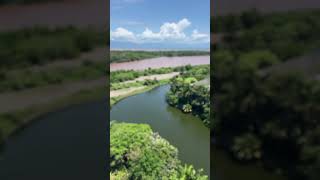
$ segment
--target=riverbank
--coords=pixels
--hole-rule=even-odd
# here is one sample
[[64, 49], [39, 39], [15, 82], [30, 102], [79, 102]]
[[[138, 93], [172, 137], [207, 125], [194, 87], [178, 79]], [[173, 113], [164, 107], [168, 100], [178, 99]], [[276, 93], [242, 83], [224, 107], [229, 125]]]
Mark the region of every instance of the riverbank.
[[63, 97], [58, 98], [55, 100], [45, 104], [39, 104], [28, 107], [21, 110], [11, 111], [1, 114], [0, 115], [0, 120], [1, 124], [0, 128], [3, 135], [3, 141], [1, 144], [8, 140], [8, 138], [23, 129], [30, 124], [39, 117], [48, 113], [56, 111], [73, 105], [80, 104], [97, 100], [105, 97], [106, 86], [102, 86], [100, 87], [96, 87], [92, 89], [84, 89]]
[[[111, 83], [110, 94], [110, 106], [114, 105], [115, 104], [121, 100], [127, 97], [131, 96], [151, 90], [156, 87], [169, 83], [170, 79], [180, 74], [180, 72], [169, 72], [171, 73], [161, 74], [153, 74], [145, 76], [139, 76], [136, 78], [132, 80], [128, 80], [123, 82]], [[117, 90], [112, 90], [115, 86], [118, 87]], [[132, 74], [135, 72], [126, 72]], [[162, 69], [157, 69], [160, 70]], [[126, 73], [125, 71], [124, 74]]]
[[145, 92], [149, 91], [155, 88], [165, 84], [169, 83], [169, 79], [163, 79], [165, 80], [161, 80], [159, 83], [152, 85], [146, 86], [142, 86], [138, 87], [125, 89], [121, 95], [110, 97], [110, 106], [112, 106], [122, 100], [128, 97], [132, 96]]

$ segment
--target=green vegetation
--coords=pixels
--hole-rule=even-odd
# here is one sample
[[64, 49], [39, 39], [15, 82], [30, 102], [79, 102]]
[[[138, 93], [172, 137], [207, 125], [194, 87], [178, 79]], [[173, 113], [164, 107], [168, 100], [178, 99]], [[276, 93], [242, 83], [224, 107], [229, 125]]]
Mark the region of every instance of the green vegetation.
[[[320, 83], [307, 76], [302, 72], [283, 72], [261, 73], [264, 68], [277, 65], [294, 57], [307, 53], [319, 45], [319, 33], [320, 25], [316, 18], [320, 15], [318, 11], [308, 12], [292, 12], [262, 16], [251, 10], [237, 17], [228, 16], [217, 18], [218, 23], [225, 23], [226, 29], [221, 24], [217, 32], [221, 32], [233, 26], [240, 20], [242, 25], [227, 32], [222, 42], [215, 45], [215, 51], [213, 55], [215, 71], [212, 77], [215, 100], [215, 120], [211, 125], [214, 142], [231, 153], [234, 158], [241, 162], [260, 162], [268, 169], [284, 175], [290, 179], [319, 179], [320, 145], [319, 141], [320, 135], [319, 131], [320, 99]], [[250, 19], [246, 13], [256, 14]]]
[[79, 56], [81, 52], [86, 52], [98, 46], [105, 45], [106, 39], [103, 32], [97, 32], [91, 29], [86, 29], [80, 30], [70, 26], [70, 27], [50, 29], [45, 27], [37, 27], [19, 30], [11, 32], [1, 32], [0, 35], [0, 63], [0, 71], [8, 70], [8, 68], [24, 68], [28, 66], [43, 64], [54, 61], [73, 58]]
[[197, 117], [198, 117], [203, 121], [205, 125], [209, 127], [211, 123], [210, 120], [210, 87], [203, 85], [196, 85], [196, 82], [201, 80], [207, 77], [210, 73], [210, 67], [207, 65], [201, 66], [192, 67], [186, 71], [183, 71], [179, 77], [172, 79], [170, 91], [168, 92], [166, 97], [167, 101], [170, 105], [175, 107], [181, 110], [185, 113], [191, 113]]
[[[111, 72], [110, 77], [111, 84], [110, 89], [115, 90], [123, 89], [133, 87], [145, 87], [141, 90], [139, 90], [124, 96], [116, 97], [112, 97], [110, 100], [110, 104], [112, 105], [124, 98], [144, 91], [152, 89], [157, 86], [168, 83], [168, 80], [148, 80], [132, 82], [127, 82], [125, 81], [133, 80], [139, 77], [144, 76], [160, 74], [165, 74], [175, 72], [180, 72], [181, 76], [186, 78], [186, 80], [191, 82], [203, 79], [208, 75], [210, 70], [208, 65], [204, 65], [192, 66], [189, 65], [185, 66], [171, 68], [147, 69], [143, 71], [123, 70]], [[188, 77], [192, 75], [194, 77]]]
[[182, 73], [184, 77], [189, 76], [193, 76], [198, 79], [201, 79], [208, 75], [209, 70], [209, 66], [207, 65], [200, 65], [196, 66], [186, 65], [187, 66], [173, 67], [166, 67], [155, 69], [151, 69], [151, 68], [141, 71], [128, 70], [124, 70], [114, 71], [110, 73], [110, 78], [111, 84], [116, 83], [124, 82], [126, 81], [133, 80], [142, 76], [145, 76], [159, 74], [166, 74], [174, 72], [180, 72]]
[[216, 94], [216, 112], [214, 126], [212, 125], [214, 136], [218, 143], [231, 152], [235, 158], [241, 161], [253, 161], [258, 160], [263, 162], [266, 167], [279, 171], [280, 170], [286, 175], [292, 177], [294, 176], [302, 178], [310, 175], [310, 171], [316, 171], [316, 166], [320, 159], [319, 143], [316, 139], [320, 138], [319, 134], [320, 96], [320, 82], [312, 80], [296, 72], [285, 74], [271, 74], [264, 76], [259, 75], [257, 69], [244, 68], [239, 65], [242, 61], [230, 60], [225, 52], [215, 54], [215, 60], [216, 72], [213, 80], [215, 83], [214, 91]]
[[197, 117], [198, 117], [203, 121], [205, 125], [209, 127], [211, 123], [210, 120], [210, 89], [206, 86], [201, 85], [197, 85], [191, 84], [197, 81], [192, 80], [190, 81], [191, 78], [188, 78], [184, 79], [180, 77], [172, 80], [171, 85], [170, 91], [167, 94], [167, 98], [166, 96], [167, 101], [170, 105], [175, 107], [181, 110], [185, 113], [191, 113]]
[[0, 75], [0, 92], [15, 91], [38, 87], [43, 86], [54, 84], [58, 84], [66, 82], [70, 82], [78, 80], [90, 80], [99, 78], [105, 76], [105, 63], [95, 63], [88, 61], [84, 61], [82, 65], [78, 67], [61, 67], [53, 68], [46, 70], [40, 70], [40, 71], [29, 69], [23, 70], [15, 70], [7, 72], [2, 72]]
[[180, 179], [197, 180], [204, 180], [209, 178], [202, 174], [202, 170], [196, 171], [192, 165], [183, 165], [178, 158], [178, 150], [167, 141], [151, 130], [150, 125], [140, 124], [118, 123], [113, 121], [111, 122], [110, 135], [110, 143], [111, 179], [117, 180], [136, 179], [169, 179], [176, 180]]
[[304, 54], [314, 48], [319, 47], [320, 43], [320, 20], [319, 22], [320, 14], [320, 10], [313, 10], [285, 12], [268, 14], [261, 14], [255, 10], [251, 10], [238, 14], [232, 14], [225, 16], [217, 16], [212, 18], [212, 23], [211, 23], [214, 33], [219, 33], [224, 35], [223, 42], [219, 44], [219, 48], [232, 49], [234, 53], [239, 53], [260, 50], [264, 50], [272, 52], [278, 58], [283, 61], [287, 60], [292, 57], [298, 56]]
[[143, 76], [153, 75], [158, 74], [166, 74], [168, 73], [182, 71], [186, 69], [186, 67], [180, 67], [172, 68], [168, 67], [170, 68], [165, 68], [151, 69], [151, 68], [141, 71], [128, 70], [124, 70], [114, 71], [110, 73], [110, 79], [111, 83], [116, 83], [123, 82], [136, 79], [137, 78]]
[[[163, 79], [165, 80], [153, 80], [143, 81], [132, 83], [126, 83], [122, 85], [116, 86], [118, 89], [115, 90], [130, 88], [133, 87], [142, 87], [141, 89], [128, 93], [127, 93], [124, 95], [119, 96], [115, 97], [111, 97], [110, 100], [110, 106], [111, 106], [123, 99], [127, 97], [131, 96], [144, 92], [151, 90], [156, 87], [169, 83], [169, 80], [167, 79]], [[147, 83], [147, 84], [144, 82], [149, 82], [151, 81], [153, 83]]]
[[110, 62], [120, 62], [133, 61], [146, 59], [150, 58], [161, 57], [167, 57], [186, 56], [195, 56], [208, 55], [211, 53], [208, 51], [111, 51], [111, 57]]

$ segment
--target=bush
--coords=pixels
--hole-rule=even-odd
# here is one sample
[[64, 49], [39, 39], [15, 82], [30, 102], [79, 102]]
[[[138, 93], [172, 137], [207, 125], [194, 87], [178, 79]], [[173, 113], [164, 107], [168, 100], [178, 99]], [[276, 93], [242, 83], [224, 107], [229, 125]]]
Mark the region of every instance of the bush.
[[202, 171], [197, 171], [191, 166], [183, 166], [178, 158], [178, 150], [167, 141], [152, 131], [149, 125], [141, 124], [118, 123], [113, 121], [111, 124], [110, 135], [110, 143], [111, 177], [115, 179], [121, 177], [125, 177], [125, 179], [189, 179], [191, 180], [208, 179], [207, 176], [202, 175]]
[[190, 80], [190, 76], [187, 80], [181, 77], [177, 77], [172, 80], [170, 89], [166, 96], [166, 99], [169, 105], [176, 107], [182, 111], [186, 113], [191, 113], [196, 116], [198, 117], [203, 121], [205, 125], [209, 127], [211, 123], [210, 116], [210, 90], [208, 87], [200, 85], [194, 85], [189, 82]]

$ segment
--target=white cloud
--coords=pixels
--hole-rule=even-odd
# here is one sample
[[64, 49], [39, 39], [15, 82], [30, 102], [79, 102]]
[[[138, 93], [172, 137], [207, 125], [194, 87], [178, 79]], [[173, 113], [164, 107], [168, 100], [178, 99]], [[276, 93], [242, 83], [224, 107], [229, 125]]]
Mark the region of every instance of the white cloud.
[[191, 36], [191, 40], [194, 41], [210, 42], [210, 36], [207, 34], [197, 32], [199, 31], [195, 29], [195, 31], [194, 29]]
[[190, 36], [186, 35], [185, 31], [191, 24], [191, 22], [187, 19], [185, 18], [175, 23], [175, 22], [168, 23], [170, 22], [168, 22], [164, 23], [160, 28], [159, 32], [154, 32], [147, 27], [145, 29], [142, 33], [138, 34], [135, 35], [135, 34], [123, 28], [118, 28], [113, 33], [111, 30], [111, 40], [116, 41], [125, 41], [139, 43], [153, 43], [166, 41], [167, 42], [185, 43], [210, 42], [210, 37], [208, 34], [200, 33], [199, 34], [198, 30], [194, 30]]
[[124, 41], [135, 42], [136, 40], [136, 38], [133, 32], [127, 30], [127, 29], [120, 27], [115, 30], [116, 31], [111, 31], [110, 34], [111, 40], [116, 41]]

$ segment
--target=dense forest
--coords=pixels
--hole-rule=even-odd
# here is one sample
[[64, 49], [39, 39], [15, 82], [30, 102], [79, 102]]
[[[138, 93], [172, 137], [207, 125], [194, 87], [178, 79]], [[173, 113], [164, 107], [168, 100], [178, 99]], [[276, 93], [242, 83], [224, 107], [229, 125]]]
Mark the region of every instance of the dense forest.
[[185, 113], [190, 113], [198, 117], [203, 121], [205, 125], [209, 127], [211, 122], [210, 121], [210, 90], [209, 86], [203, 85], [196, 85], [196, 82], [201, 80], [205, 78], [209, 75], [210, 71], [209, 66], [204, 66], [202, 67], [195, 68], [189, 71], [182, 72], [180, 76], [173, 79], [170, 84], [170, 90], [167, 94], [166, 100], [170, 105], [175, 107], [181, 110]]
[[158, 134], [152, 131], [149, 125], [143, 124], [138, 124], [120, 123], [113, 121], [110, 128], [110, 158], [111, 174], [110, 172], [111, 179], [155, 179], [153, 180], [162, 179], [207, 180], [208, 176], [202, 175], [202, 170], [195, 170], [193, 166], [184, 164], [178, 159], [178, 150]]
[[215, 121], [211, 125], [213, 142], [218, 146], [227, 150], [237, 160], [244, 163], [253, 162], [262, 162], [265, 168], [284, 175], [290, 179], [303, 179], [312, 180], [319, 179], [320, 159], [320, 128], [319, 124], [320, 110], [320, 82], [300, 71], [289, 72], [273, 71], [266, 73], [261, 73], [264, 68], [275, 66], [290, 59], [310, 52], [319, 46], [319, 35], [320, 25], [319, 21], [320, 11], [279, 13], [263, 15], [254, 10], [240, 14], [214, 18], [214, 32], [224, 34], [222, 42], [215, 45], [213, 56], [214, 73], [212, 77], [214, 96]]
[[263, 50], [271, 52], [277, 56], [281, 61], [285, 61], [292, 57], [298, 56], [310, 51], [310, 49], [319, 47], [320, 43], [320, 20], [319, 22], [320, 14], [320, 10], [312, 10], [292, 12], [283, 12], [267, 14], [261, 14], [255, 10], [251, 10], [238, 14], [232, 14], [225, 16], [219, 16], [212, 18], [212, 28], [215, 34], [221, 34], [223, 37], [223, 42], [219, 43], [219, 48], [232, 49], [234, 54], [241, 54], [244, 52], [249, 52]]
[[133, 61], [146, 59], [160, 57], [168, 57], [187, 56], [195, 56], [208, 55], [211, 53], [208, 51], [111, 51], [111, 53], [110, 58], [111, 56], [110, 63], [119, 62]]

